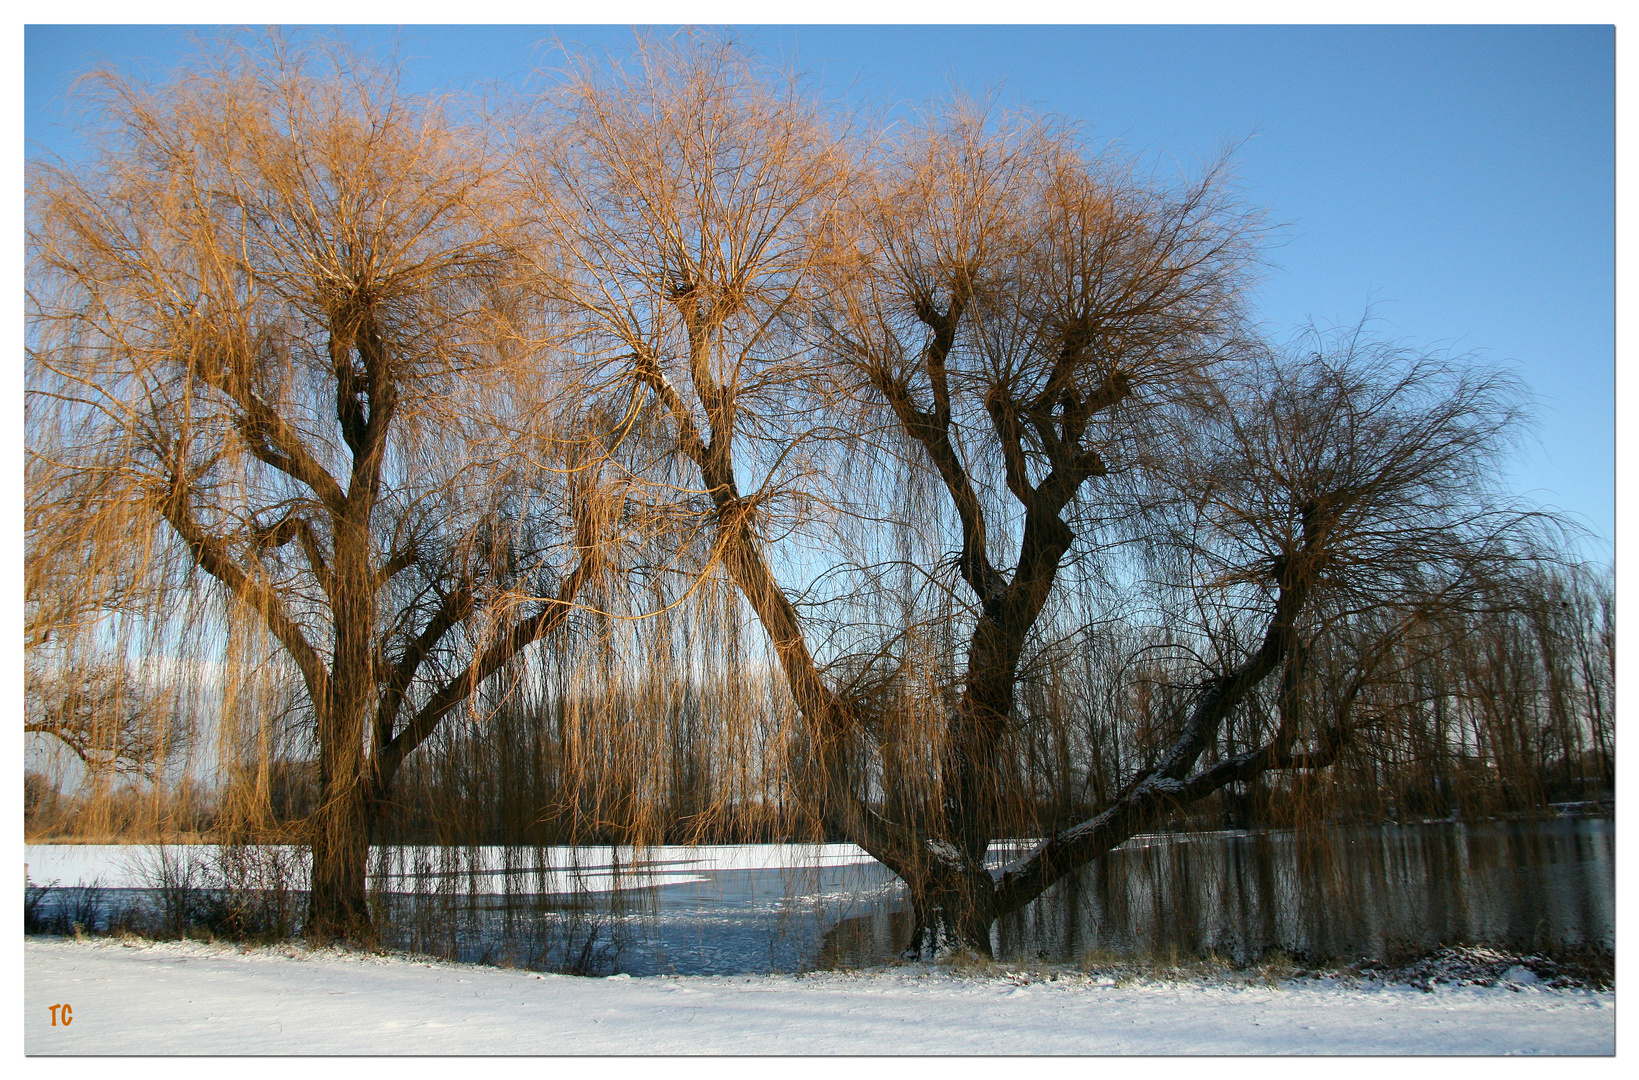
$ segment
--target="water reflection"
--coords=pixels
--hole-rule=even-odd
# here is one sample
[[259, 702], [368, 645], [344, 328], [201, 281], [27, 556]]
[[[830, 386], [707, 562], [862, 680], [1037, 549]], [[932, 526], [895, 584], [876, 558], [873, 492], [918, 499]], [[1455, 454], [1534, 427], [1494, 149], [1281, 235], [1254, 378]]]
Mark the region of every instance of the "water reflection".
[[[1314, 959], [1394, 958], [1457, 943], [1484, 943], [1521, 951], [1557, 951], [1582, 947], [1614, 949], [1614, 824], [1603, 819], [1562, 819], [1544, 822], [1429, 823], [1301, 832], [1233, 832], [1136, 838], [1054, 887], [1031, 907], [1000, 920], [992, 935], [999, 959], [1073, 961], [1096, 949], [1115, 955], [1198, 956], [1211, 952], [1245, 963], [1274, 948]], [[824, 952], [828, 963], [870, 963], [887, 957], [907, 933], [903, 913], [882, 909], [838, 928]]]

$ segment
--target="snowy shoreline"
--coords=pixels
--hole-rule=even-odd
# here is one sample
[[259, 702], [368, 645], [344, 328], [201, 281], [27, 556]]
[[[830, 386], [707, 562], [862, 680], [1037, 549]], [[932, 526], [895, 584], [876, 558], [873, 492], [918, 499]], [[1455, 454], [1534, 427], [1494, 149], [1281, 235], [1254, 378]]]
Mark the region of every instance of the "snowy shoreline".
[[[1518, 986], [1435, 986], [1432, 991], [1366, 980], [1300, 979], [1268, 985], [1222, 980], [1124, 982], [1063, 972], [1058, 979], [1013, 975], [966, 976], [921, 964], [862, 973], [579, 978], [387, 955], [281, 946], [248, 948], [198, 942], [25, 938], [25, 1052], [31, 1055], [131, 1054], [788, 1055], [1039, 1054], [1608, 1055], [1615, 1049], [1614, 992]], [[73, 1024], [53, 1026], [50, 1004], [71, 1003]]]

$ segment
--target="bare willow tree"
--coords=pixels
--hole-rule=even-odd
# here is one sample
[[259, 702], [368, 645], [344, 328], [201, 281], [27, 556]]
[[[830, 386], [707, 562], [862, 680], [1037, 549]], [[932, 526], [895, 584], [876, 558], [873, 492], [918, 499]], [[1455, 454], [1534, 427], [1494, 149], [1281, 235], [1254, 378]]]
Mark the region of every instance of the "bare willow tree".
[[[544, 454], [515, 404], [506, 364], [536, 345], [525, 331], [516, 255], [493, 197], [498, 158], [491, 131], [399, 89], [395, 72], [337, 46], [299, 47], [278, 40], [228, 43], [156, 86], [106, 72], [89, 77], [93, 158], [83, 164], [31, 162], [28, 185], [28, 518], [31, 576], [92, 585], [29, 594], [44, 619], [113, 654], [162, 652], [225, 672], [223, 679], [294, 682], [317, 754], [321, 797], [312, 821], [311, 934], [366, 939], [373, 935], [364, 882], [372, 823], [404, 761], [478, 686], [568, 617], [577, 593], [600, 573], [603, 502], [589, 474]], [[211, 619], [181, 619], [179, 601], [212, 592], [225, 599]], [[140, 627], [136, 639], [110, 626]]]
[[1003, 118], [961, 106], [934, 114], [878, 167], [875, 188], [859, 208], [865, 223], [829, 329], [829, 352], [858, 371], [865, 392], [892, 416], [909, 453], [940, 481], [944, 513], [953, 513], [955, 619], [967, 631], [954, 670], [938, 768], [938, 810], [928, 815], [906, 871], [917, 922], [913, 947], [924, 953], [988, 945], [990, 922], [1010, 909], [984, 861], [998, 830], [1004, 741], [1016, 722], [1021, 665], [1086, 518], [1098, 518], [1085, 500], [1106, 476], [1153, 468], [1155, 416], [1196, 407], [1210, 386], [1213, 367], [1237, 356], [1241, 292], [1255, 224], [1233, 204], [1216, 169], [1192, 184], [1169, 186], [1139, 175], [1119, 159], [1089, 157], [1072, 130], [1039, 120]]
[[[826, 787], [841, 782], [848, 755], [833, 752], [839, 729], [823, 702], [835, 697], [820, 678], [792, 602], [777, 584], [760, 538], [764, 530], [789, 531], [836, 515], [815, 479], [837, 465], [846, 430], [803, 416], [815, 400], [839, 401], [833, 379], [790, 334], [824, 290], [818, 266], [832, 256], [854, 167], [843, 128], [795, 77], [771, 71], [732, 45], [706, 35], [687, 34], [671, 41], [648, 41], [625, 63], [582, 57], [565, 72], [557, 94], [543, 104], [520, 162], [518, 201], [539, 233], [535, 250], [552, 253], [537, 279], [577, 343], [548, 380], [578, 385], [585, 400], [625, 404], [624, 459], [683, 537], [699, 532], [710, 566], [744, 596], [770, 637], [780, 670], [795, 696], [813, 761], [795, 776], [809, 803], [839, 814], [860, 808], [825, 796]], [[733, 604], [725, 610], [709, 579], [692, 587], [721, 618], [705, 637], [735, 638]], [[855, 811], [845, 832], [875, 852], [869, 817]], [[674, 572], [701, 573], [699, 560], [675, 565]]]
[[[886, 278], [903, 289], [871, 296], [876, 339], [857, 334], [850, 351], [945, 485], [960, 547], [954, 565], [967, 590], [965, 669], [955, 669], [940, 774], [940, 827], [927, 840], [926, 864], [907, 877], [917, 918], [913, 947], [928, 955], [956, 946], [987, 950], [990, 922], [1029, 903], [1090, 859], [1198, 801], [1269, 772], [1328, 769], [1360, 728], [1392, 724], [1381, 693], [1414, 659], [1405, 645], [1422, 624], [1451, 621], [1494, 602], [1493, 584], [1533, 556], [1527, 527], [1533, 518], [1498, 496], [1497, 467], [1520, 418], [1517, 387], [1505, 376], [1344, 338], [1301, 358], [1272, 357], [1238, 339], [1233, 306], [1240, 223], [1212, 202], [1211, 180], [1160, 199], [1154, 189], [1123, 192], [1120, 177], [1088, 185], [1080, 219], [1015, 195], [1049, 252], [1029, 269], [984, 281], [972, 272], [976, 257], [925, 257]], [[1066, 821], [1021, 818], [1002, 809], [1010, 742], [1024, 725], [1020, 692], [1043, 677], [1024, 663], [1065, 616], [1048, 607], [1057, 574], [1084, 578], [1091, 570], [1122, 590], [1158, 585], [1157, 620], [1194, 658], [1199, 673], [1159, 716], [1161, 733], [1122, 785]], [[1001, 866], [986, 863], [992, 841], [1019, 834], [1042, 836]], [[1018, 504], [1008, 520], [974, 491], [1004, 489]], [[1144, 552], [1123, 578], [1116, 551], [1129, 545]], [[891, 334], [893, 316], [920, 332], [906, 341]], [[1015, 557], [1005, 571], [990, 564], [999, 550]]]
[[[573, 66], [526, 163], [524, 199], [564, 260], [547, 278], [554, 303], [580, 327], [578, 371], [588, 397], [629, 401], [657, 456], [645, 465], [679, 484], [676, 509], [708, 523], [715, 568], [736, 586], [765, 633], [801, 721], [786, 761], [797, 794], [828, 832], [858, 844], [905, 880], [914, 912], [914, 951], [990, 950], [990, 926], [1093, 858], [1188, 803], [1267, 771], [1324, 768], [1359, 721], [1347, 704], [1364, 697], [1400, 624], [1384, 611], [1422, 612], [1459, 594], [1514, 519], [1487, 512], [1494, 455], [1514, 418], [1505, 383], [1423, 363], [1404, 368], [1353, 355], [1289, 366], [1264, 362], [1241, 311], [1259, 230], [1215, 167], [1193, 182], [1162, 182], [1112, 154], [1093, 155], [1071, 126], [964, 105], [935, 110], [890, 138], [865, 141], [799, 81], [706, 34], [644, 42], [628, 61]], [[1076, 598], [1095, 586], [1139, 588], [1171, 567], [1193, 613], [1202, 668], [1161, 721], [1170, 729], [1126, 778], [1070, 821], [1022, 820], [1006, 794], [1036, 663], [1098, 613]], [[1307, 707], [1306, 658], [1326, 650], [1352, 673], [1340, 711]], [[996, 839], [1045, 834], [1007, 866], [992, 866]], [[1248, 708], [1277, 721], [1240, 726], [1242, 752], [1228, 753], [1226, 721]], [[856, 549], [802, 544], [821, 535], [864, 537]]]

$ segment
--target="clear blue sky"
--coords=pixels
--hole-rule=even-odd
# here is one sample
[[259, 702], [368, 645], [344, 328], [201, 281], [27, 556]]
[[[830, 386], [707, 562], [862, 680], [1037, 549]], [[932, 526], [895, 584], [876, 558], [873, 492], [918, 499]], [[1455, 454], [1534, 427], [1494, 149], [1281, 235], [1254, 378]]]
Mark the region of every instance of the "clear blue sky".
[[[1540, 426], [1514, 471], [1520, 490], [1541, 503], [1571, 513], [1598, 537], [1583, 550], [1604, 562], [1614, 557], [1615, 35], [1611, 27], [1207, 27], [781, 26], [740, 28], [742, 37], [821, 76], [831, 89], [873, 102], [917, 102], [957, 86], [1002, 88], [1003, 98], [1082, 119], [1092, 135], [1188, 168], [1232, 141], [1247, 198], [1286, 226], [1259, 299], [1261, 316], [1278, 339], [1305, 322], [1353, 324], [1370, 312], [1380, 333], [1412, 347], [1468, 353], [1513, 367], [1537, 396]], [[159, 71], [190, 51], [183, 28], [33, 25], [25, 31], [25, 132], [28, 154], [76, 151], [64, 125], [71, 78], [100, 62]], [[553, 38], [619, 47], [630, 32], [608, 27], [441, 27], [353, 28], [361, 41], [398, 45], [413, 89], [461, 89], [493, 78], [517, 82], [552, 62]]]

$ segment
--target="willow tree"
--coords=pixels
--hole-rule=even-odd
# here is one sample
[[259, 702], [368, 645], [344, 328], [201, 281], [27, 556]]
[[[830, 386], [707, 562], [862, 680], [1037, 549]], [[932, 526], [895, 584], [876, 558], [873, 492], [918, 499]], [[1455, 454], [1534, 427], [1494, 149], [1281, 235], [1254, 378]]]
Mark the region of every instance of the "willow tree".
[[[744, 599], [766, 632], [803, 727], [794, 743], [772, 746], [803, 804], [821, 822], [895, 866], [875, 813], [850, 793], [857, 727], [849, 726], [819, 671], [794, 605], [770, 566], [764, 535], [836, 524], [835, 491], [826, 488], [859, 445], [852, 425], [832, 426], [824, 408], [844, 402], [833, 376], [791, 333], [825, 293], [821, 266], [836, 254], [848, 191], [857, 174], [843, 118], [812, 98], [798, 77], [772, 70], [710, 34], [684, 34], [671, 41], [647, 40], [626, 60], [580, 57], [541, 108], [520, 157], [518, 201], [539, 236], [533, 249], [555, 254], [536, 280], [573, 337], [572, 368], [555, 368], [549, 381], [574, 381], [586, 400], [627, 404], [625, 460], [657, 496], [671, 486], [672, 498], [660, 510], [686, 532], [691, 524], [709, 538], [707, 559], [692, 570], [726, 580]], [[738, 630], [732, 617], [707, 629], [732, 637]]]
[[[1072, 126], [958, 104], [869, 139], [795, 78], [707, 35], [643, 42], [627, 60], [571, 66], [526, 157], [520, 199], [561, 257], [541, 285], [579, 335], [574, 373], [588, 398], [627, 402], [653, 456], [631, 464], [679, 485], [675, 511], [695, 514], [714, 536], [710, 572], [731, 581], [762, 628], [801, 721], [785, 761], [796, 794], [826, 831], [858, 844], [905, 881], [914, 914], [913, 951], [990, 950], [990, 926], [1093, 858], [1187, 804], [1271, 770], [1318, 770], [1336, 760], [1401, 621], [1368, 613], [1419, 613], [1462, 590], [1499, 524], [1484, 509], [1491, 455], [1512, 421], [1505, 385], [1422, 369], [1401, 382], [1346, 357], [1314, 369], [1268, 366], [1242, 315], [1259, 229], [1214, 168], [1195, 181], [1162, 181], [1113, 154], [1093, 154]], [[1020, 702], [1049, 645], [1098, 613], [1075, 597], [1103, 581], [1138, 589], [1170, 567], [1192, 611], [1215, 611], [1196, 634], [1200, 662], [1156, 750], [1073, 821], [1026, 820], [1005, 791], [1026, 716]], [[1309, 659], [1324, 652], [1355, 672], [1349, 688], [1318, 709]], [[1278, 723], [1241, 725], [1258, 745], [1231, 753], [1226, 721], [1247, 709]], [[993, 866], [992, 844], [1017, 836], [1044, 837], [1006, 866]]]
[[[855, 249], [822, 320], [821, 352], [858, 371], [860, 395], [894, 420], [903, 450], [937, 480], [952, 575], [946, 610], [959, 633], [945, 690], [937, 776], [907, 881], [916, 918], [912, 948], [926, 956], [960, 946], [989, 953], [989, 927], [1101, 853], [1223, 789], [1274, 772], [1331, 768], [1359, 727], [1386, 722], [1373, 693], [1391, 679], [1408, 628], [1464, 610], [1487, 581], [1521, 560], [1528, 515], [1498, 496], [1496, 464], [1520, 418], [1514, 384], [1497, 374], [1345, 340], [1293, 359], [1253, 338], [1241, 312], [1258, 229], [1212, 169], [1195, 182], [1162, 183], [1048, 125], [996, 122], [960, 109], [937, 117], [881, 166]], [[1008, 802], [1027, 684], [1052, 680], [1053, 644], [1100, 610], [1070, 603], [1064, 593], [1101, 584], [1107, 593], [1150, 593], [1157, 624], [1194, 659], [1185, 682], [1125, 781], [1061, 821]], [[989, 857], [998, 837], [1038, 838], [1002, 864]]]
[[[587, 472], [547, 471], [506, 378], [508, 359], [531, 347], [521, 332], [516, 253], [500, 226], [493, 192], [498, 159], [487, 131], [399, 88], [395, 73], [338, 47], [296, 48], [279, 41], [235, 44], [153, 86], [105, 71], [90, 78], [90, 156], [80, 163], [31, 162], [28, 185], [28, 519], [31, 560], [43, 579], [112, 576], [144, 583], [142, 589], [92, 589], [80, 633], [107, 638], [110, 609], [147, 630], [140, 646], [227, 668], [253, 662], [296, 685], [317, 756], [321, 799], [312, 820], [311, 934], [367, 939], [373, 934], [364, 881], [372, 824], [404, 760], [482, 683], [569, 615], [575, 595], [600, 572], [601, 502]], [[214, 618], [180, 620], [179, 600], [216, 597]]]

